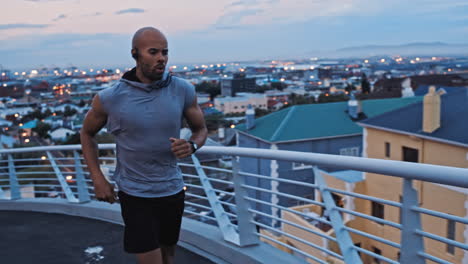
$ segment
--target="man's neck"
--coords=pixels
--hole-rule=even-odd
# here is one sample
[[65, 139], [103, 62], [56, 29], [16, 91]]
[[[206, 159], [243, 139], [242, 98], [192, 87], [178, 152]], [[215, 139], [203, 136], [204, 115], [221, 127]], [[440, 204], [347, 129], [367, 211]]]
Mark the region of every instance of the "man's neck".
[[139, 67], [137, 67], [136, 70], [136, 74], [137, 78], [141, 81], [139, 82], [146, 83], [152, 83], [152, 81], [144, 76]]
[[141, 71], [139, 67], [136, 67], [136, 75], [138, 79], [139, 79], [141, 83], [149, 84], [153, 82], [152, 80], [144, 76]]

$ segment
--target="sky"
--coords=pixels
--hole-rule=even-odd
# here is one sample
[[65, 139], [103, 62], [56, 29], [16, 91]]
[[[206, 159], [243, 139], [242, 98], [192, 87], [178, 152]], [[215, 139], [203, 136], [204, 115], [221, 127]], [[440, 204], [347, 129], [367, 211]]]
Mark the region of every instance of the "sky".
[[164, 32], [169, 42], [169, 63], [176, 64], [255, 60], [262, 59], [301, 58], [348, 47], [372, 45], [398, 45], [417, 42], [442, 42], [452, 44], [468, 44], [468, 0], [196, 0], [136, 0], [132, 1], [116, 0], [0, 0], [0, 67], [7, 68], [54, 66], [89, 66], [134, 65], [130, 54], [132, 34], [140, 27], [153, 26]]

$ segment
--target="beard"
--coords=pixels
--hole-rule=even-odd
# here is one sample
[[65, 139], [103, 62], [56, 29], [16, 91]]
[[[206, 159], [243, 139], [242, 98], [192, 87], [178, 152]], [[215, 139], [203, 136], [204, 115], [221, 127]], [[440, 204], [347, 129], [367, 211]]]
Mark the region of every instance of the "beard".
[[148, 64], [143, 63], [141, 66], [141, 72], [143, 76], [152, 81], [158, 81], [162, 79], [164, 72], [165, 71], [161, 72], [157, 69]]

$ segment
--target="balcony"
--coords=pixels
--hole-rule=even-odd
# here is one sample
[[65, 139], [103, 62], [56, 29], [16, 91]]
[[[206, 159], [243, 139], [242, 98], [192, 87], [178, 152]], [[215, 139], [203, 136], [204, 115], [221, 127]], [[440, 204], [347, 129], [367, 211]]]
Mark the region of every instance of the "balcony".
[[[201, 263], [436, 263], [468, 263], [467, 218], [463, 215], [458, 215], [441, 210], [434, 210], [430, 204], [421, 204], [422, 184], [431, 184], [438, 188], [455, 191], [459, 196], [457, 201], [466, 201], [468, 194], [468, 169], [393, 161], [288, 151], [219, 147], [204, 147], [193, 158], [179, 162], [187, 189], [185, 212], [182, 227], [177, 263], [191, 263], [196, 258]], [[31, 220], [47, 217], [47, 213], [57, 213], [49, 217], [82, 217], [99, 220], [112, 225], [122, 225], [118, 204], [107, 204], [95, 200], [89, 175], [80, 152], [80, 146], [70, 145], [0, 150], [0, 210], [23, 211], [22, 214], [11, 214], [12, 222], [18, 222], [17, 230], [35, 233], [38, 229]], [[245, 157], [303, 164], [313, 167], [313, 183], [258, 174], [240, 169], [242, 160], [237, 157]], [[402, 191], [401, 201], [387, 200], [366, 194], [365, 179], [376, 175], [395, 180], [403, 184], [394, 184]], [[100, 145], [100, 157], [101, 167], [110, 181], [115, 165], [114, 144]], [[107, 235], [91, 231], [98, 222], [85, 222], [66, 226], [75, 233], [99, 239]], [[310, 190], [311, 197], [282, 192], [280, 187], [287, 184]], [[321, 170], [321, 166], [339, 168], [345, 170], [339, 177]], [[197, 159], [204, 155], [222, 156], [224, 161]], [[41, 227], [59, 236], [56, 225], [49, 224]], [[28, 242], [24, 245], [47, 249], [48, 244]], [[280, 197], [297, 200], [301, 205], [285, 204]], [[59, 250], [71, 253], [75, 249], [64, 243]], [[256, 185], [246, 179], [256, 179], [264, 184]], [[446, 226], [454, 226], [449, 235], [445, 232]], [[15, 243], [3, 240], [3, 248]], [[453, 200], [447, 206], [461, 207]], [[34, 236], [38, 242], [42, 239], [39, 234]], [[356, 177], [356, 173], [364, 172], [361, 177]], [[434, 230], [434, 223], [442, 225]], [[119, 250], [114, 250], [111, 254], [120, 254]]]

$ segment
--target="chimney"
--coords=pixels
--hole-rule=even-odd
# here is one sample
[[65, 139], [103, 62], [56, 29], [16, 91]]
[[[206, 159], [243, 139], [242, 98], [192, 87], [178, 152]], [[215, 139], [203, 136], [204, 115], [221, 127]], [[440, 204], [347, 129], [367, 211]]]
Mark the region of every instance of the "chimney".
[[440, 93], [436, 93], [436, 86], [430, 86], [428, 93], [424, 96], [423, 105], [423, 132], [430, 133], [434, 132], [436, 130], [440, 127], [441, 104]]
[[411, 86], [411, 80], [410, 78], [405, 78], [401, 84], [403, 89], [402, 90], [402, 96], [403, 98], [410, 97], [414, 97], [415, 95], [413, 90]]
[[350, 99], [348, 102], [348, 113], [352, 119], [357, 119], [360, 111], [360, 106], [354, 95], [354, 93], [351, 93]]
[[248, 131], [254, 127], [255, 127], [255, 111], [249, 103], [248, 108], [246, 111], [246, 127]]

